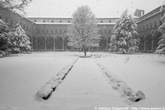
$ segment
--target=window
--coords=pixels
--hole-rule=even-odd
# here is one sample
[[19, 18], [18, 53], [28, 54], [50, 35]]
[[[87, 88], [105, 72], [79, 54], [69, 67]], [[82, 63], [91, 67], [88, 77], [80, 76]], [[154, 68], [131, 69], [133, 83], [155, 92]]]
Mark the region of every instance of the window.
[[30, 29], [33, 30], [33, 26], [32, 25]]
[[144, 24], [142, 30], [143, 28], [143, 32], [145, 29], [145, 26]]
[[30, 27], [26, 26], [26, 30], [30, 29], [28, 28]]
[[160, 26], [162, 23], [160, 19], [159, 24]]
[[149, 28], [152, 29], [152, 25], [151, 23]]
[[101, 23], [103, 23], [102, 19], [100, 22]]
[[145, 30], [145, 26], [143, 26], [143, 32]]
[[46, 30], [46, 34], [49, 34], [49, 30]]
[[57, 28], [55, 31], [55, 34], [59, 33], [58, 32]]
[[59, 33], [62, 34], [62, 30], [60, 28]]
[[53, 34], [53, 30], [51, 30], [51, 34]]
[[157, 28], [157, 22], [155, 20], [154, 24], [154, 28]]
[[148, 23], [146, 26], [146, 30], [148, 30]]
[[6, 17], [5, 22], [8, 23], [8, 18], [7, 19]]
[[111, 34], [111, 30], [109, 30], [109, 34]]
[[103, 31], [101, 30], [98, 31], [100, 32], [98, 33], [103, 34]]
[[21, 24], [21, 25], [24, 30], [24, 24]]
[[155, 27], [153, 22], [152, 24], [152, 28], [154, 28]]
[[38, 34], [40, 34], [40, 28], [38, 31]]
[[13, 21], [11, 19], [10, 23], [11, 27], [13, 25]]

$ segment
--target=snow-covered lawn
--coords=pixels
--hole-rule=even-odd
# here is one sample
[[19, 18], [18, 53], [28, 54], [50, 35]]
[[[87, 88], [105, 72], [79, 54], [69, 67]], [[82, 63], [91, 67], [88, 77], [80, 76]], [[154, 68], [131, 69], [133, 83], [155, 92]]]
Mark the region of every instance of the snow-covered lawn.
[[14, 110], [18, 108], [18, 110], [40, 110], [40, 105], [45, 104], [40, 102], [37, 102], [34, 97], [37, 91], [59, 71], [65, 66], [71, 63], [75, 58], [76, 57], [71, 54], [66, 52], [64, 53], [59, 52], [55, 53], [51, 52], [45, 52], [41, 53], [36, 53], [24, 55], [20, 55], [11, 57], [1, 58], [0, 61], [0, 110], [3, 109], [7, 110], [14, 109]]
[[151, 54], [123, 55], [119, 55], [113, 54], [107, 55], [107, 54], [103, 57], [95, 60], [105, 66], [110, 72], [114, 74], [121, 79], [126, 82], [129, 86], [135, 90], [141, 90], [145, 93], [146, 97], [146, 99], [141, 103], [135, 104], [132, 106], [138, 106], [157, 107], [164, 107], [165, 105], [165, 56], [155, 55]]
[[[94, 56], [93, 57], [85, 58], [80, 58], [69, 73], [66, 78], [48, 100], [44, 101], [39, 101], [35, 99], [35, 95], [38, 90], [48, 81], [59, 72], [62, 68], [71, 63], [76, 59], [78, 55], [82, 55], [82, 53], [72, 52], [45, 52], [39, 53], [32, 53], [34, 54], [21, 55], [3, 58], [0, 58], [0, 110], [65, 110], [94, 110], [94, 107], [99, 106], [103, 107], [120, 106], [132, 106], [161, 107], [165, 107], [165, 56], [162, 56], [150, 54], [122, 55], [105, 53], [88, 53]], [[96, 63], [103, 65], [106, 69], [120, 79], [125, 82], [135, 91], [140, 90], [144, 92], [146, 96], [146, 99], [140, 102], [130, 105], [123, 100], [119, 93], [115, 91], [107, 81], [105, 77]]]

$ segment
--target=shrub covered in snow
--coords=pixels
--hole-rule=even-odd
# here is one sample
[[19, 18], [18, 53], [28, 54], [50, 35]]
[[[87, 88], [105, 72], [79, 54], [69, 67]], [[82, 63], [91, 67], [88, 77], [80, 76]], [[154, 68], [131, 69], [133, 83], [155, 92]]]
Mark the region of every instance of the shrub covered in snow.
[[4, 21], [0, 19], [0, 52], [1, 50], [0, 54], [4, 56], [6, 51], [7, 51], [8, 47], [8, 34], [9, 30], [7, 25]]
[[70, 65], [68, 65], [63, 68], [62, 69], [62, 70], [57, 73], [56, 76], [51, 79], [42, 87], [37, 91], [36, 96], [39, 98], [46, 100], [51, 96], [52, 92], [54, 92], [56, 89], [61, 83], [65, 78], [68, 73], [69, 73], [73, 66], [77, 61], [79, 59], [77, 59]]
[[39, 98], [46, 100], [50, 97], [53, 91], [55, 91], [58, 86], [61, 82], [61, 79], [57, 76], [55, 77], [54, 77], [51, 79], [43, 86], [37, 91], [36, 96]]
[[0, 50], [0, 57], [1, 57], [5, 56], [5, 52]]
[[11, 51], [15, 53], [23, 52], [27, 52], [31, 50], [31, 45], [29, 37], [27, 36], [25, 32], [19, 24], [16, 26], [16, 27], [14, 32], [10, 32], [10, 37], [9, 42]]
[[159, 28], [158, 30], [162, 33], [160, 34], [162, 34], [160, 39], [158, 43], [158, 47], [157, 48], [156, 53], [165, 53], [165, 10], [163, 9], [162, 8], [162, 13], [164, 13], [163, 17], [161, 19], [162, 23]]
[[51, 84], [45, 84], [44, 86], [39, 89], [36, 95], [38, 96], [36, 97], [39, 97], [45, 100], [49, 98], [51, 95], [53, 91], [52, 86]]
[[144, 93], [141, 91], [137, 91], [136, 94], [134, 94], [130, 96], [129, 96], [128, 100], [132, 102], [138, 102], [146, 98]]
[[31, 45], [29, 37], [27, 36], [25, 32], [20, 25], [17, 25], [15, 29], [15, 31], [10, 31], [8, 26], [4, 21], [0, 19], [0, 49], [1, 51], [0, 56], [4, 56], [5, 54], [5, 57], [8, 53], [9, 52], [13, 53], [28, 52], [31, 50]]

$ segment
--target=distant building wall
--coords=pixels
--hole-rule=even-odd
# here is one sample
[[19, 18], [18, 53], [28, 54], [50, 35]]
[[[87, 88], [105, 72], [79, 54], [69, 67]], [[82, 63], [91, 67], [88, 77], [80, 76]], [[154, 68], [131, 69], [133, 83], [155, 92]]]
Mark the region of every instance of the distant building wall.
[[[161, 24], [161, 18], [163, 14], [161, 10], [161, 7], [159, 7], [155, 9], [141, 17], [137, 20], [138, 30], [138, 32], [141, 38], [143, 38], [143, 42], [140, 43], [142, 43], [141, 46], [141, 50], [148, 51], [153, 51], [155, 50], [157, 46], [157, 42], [158, 38], [160, 35], [161, 34], [155, 34], [158, 33], [158, 28]], [[157, 39], [155, 38], [156, 36], [157, 38]]]

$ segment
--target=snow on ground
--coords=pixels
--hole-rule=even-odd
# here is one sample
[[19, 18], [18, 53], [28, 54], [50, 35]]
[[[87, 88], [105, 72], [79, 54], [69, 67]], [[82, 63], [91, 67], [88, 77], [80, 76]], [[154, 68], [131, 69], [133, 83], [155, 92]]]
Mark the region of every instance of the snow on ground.
[[0, 59], [0, 110], [3, 109], [8, 110], [12, 109], [25, 110], [40, 110], [40, 105], [42, 105], [42, 103], [37, 102], [34, 97], [38, 89], [46, 83], [53, 76], [65, 66], [71, 63], [75, 58], [75, 56], [73, 56], [66, 52], [65, 54], [63, 53], [54, 53], [52, 52], [46, 53], [42, 52], [44, 53], [36, 53], [25, 55], [21, 55], [3, 58]]
[[118, 106], [118, 105], [122, 106], [126, 106], [126, 104], [122, 101], [120, 97], [107, 83], [96, 64], [94, 63], [92, 59], [88, 58], [80, 58], [73, 69], [72, 68], [71, 72], [67, 77], [53, 96], [50, 100], [48, 100], [49, 105], [43, 107], [47, 109], [51, 109], [55, 108], [58, 110], [94, 110], [95, 107], [99, 106], [103, 106], [107, 107], [112, 106]]
[[139, 103], [132, 106], [138, 106], [157, 107], [164, 107], [165, 105], [165, 85], [164, 87], [165, 82], [164, 77], [165, 79], [165, 56], [156, 55], [150, 54], [124, 55], [120, 55], [110, 54], [98, 59], [95, 60], [98, 62], [102, 64], [111, 72], [127, 83], [129, 86], [135, 90], [141, 90], [145, 93], [146, 97], [145, 101], [139, 104]]
[[[72, 52], [46, 52], [38, 53], [40, 52], [26, 55], [21, 55], [3, 58], [0, 59], [0, 110], [55, 110], [53, 109], [62, 110], [94, 110], [94, 107], [99, 106], [103, 107], [120, 106], [133, 106], [160, 107], [165, 106], [165, 86], [164, 88], [165, 80], [165, 56], [162, 56], [150, 54], [124, 55], [104, 53], [87, 53], [94, 56], [90, 58], [79, 58], [78, 62], [74, 66], [63, 82], [47, 101], [39, 101], [35, 100], [34, 96], [39, 88], [45, 84], [48, 81], [59, 71], [65, 66], [73, 62], [74, 59], [79, 55], [83, 55], [82, 53]], [[133, 105], [127, 105], [122, 98], [119, 93], [112, 89], [112, 88], [108, 83], [105, 77], [98, 67], [95, 62], [97, 62], [105, 66], [108, 70], [127, 83], [132, 89], [136, 90], [140, 90], [144, 92], [146, 96], [145, 100]]]

